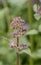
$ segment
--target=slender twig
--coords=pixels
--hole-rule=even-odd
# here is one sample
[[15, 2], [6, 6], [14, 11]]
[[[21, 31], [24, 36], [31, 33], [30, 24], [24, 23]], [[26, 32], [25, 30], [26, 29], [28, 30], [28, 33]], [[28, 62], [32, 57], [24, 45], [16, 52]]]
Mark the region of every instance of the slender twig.
[[[32, 13], [32, 8], [30, 0], [28, 0], [28, 16], [30, 25], [30, 29], [32, 29], [32, 20], [33, 22]], [[30, 38], [31, 46], [31, 54], [33, 51], [33, 36], [31, 34]], [[29, 61], [30, 65], [33, 65], [33, 59], [30, 57]]]

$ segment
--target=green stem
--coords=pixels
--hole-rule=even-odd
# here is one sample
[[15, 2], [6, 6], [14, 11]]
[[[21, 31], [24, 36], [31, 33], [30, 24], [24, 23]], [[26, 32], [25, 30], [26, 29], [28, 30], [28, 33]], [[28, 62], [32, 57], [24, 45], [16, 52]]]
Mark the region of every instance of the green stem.
[[[19, 65], [19, 59], [20, 61], [18, 51], [17, 49], [16, 57], [16, 61], [17, 61], [16, 65]], [[17, 47], [19, 47], [19, 37], [17, 37]]]
[[[32, 8], [30, 0], [28, 0], [28, 16], [30, 25], [30, 29], [32, 29], [32, 23], [33, 19], [32, 14]], [[33, 36], [31, 34], [30, 38], [31, 46], [31, 54], [33, 51]], [[33, 65], [33, 59], [30, 57], [29, 61], [30, 65]]]
[[6, 0], [2, 0], [3, 4], [4, 9], [5, 8], [8, 8], [8, 9], [6, 13], [5, 14], [8, 24], [8, 28], [9, 28], [10, 22], [9, 10], [8, 6], [7, 7], [7, 3]]

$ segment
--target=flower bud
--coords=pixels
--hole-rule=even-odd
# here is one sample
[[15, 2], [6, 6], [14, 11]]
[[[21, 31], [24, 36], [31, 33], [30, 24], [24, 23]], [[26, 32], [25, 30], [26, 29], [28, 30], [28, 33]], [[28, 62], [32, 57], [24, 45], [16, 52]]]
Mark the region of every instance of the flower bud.
[[38, 12], [41, 16], [41, 5], [38, 11]]
[[23, 43], [23, 44], [20, 45], [21, 47], [26, 48], [27, 46], [27, 45]]
[[12, 39], [10, 42], [10, 48], [16, 47], [15, 46], [14, 41]]

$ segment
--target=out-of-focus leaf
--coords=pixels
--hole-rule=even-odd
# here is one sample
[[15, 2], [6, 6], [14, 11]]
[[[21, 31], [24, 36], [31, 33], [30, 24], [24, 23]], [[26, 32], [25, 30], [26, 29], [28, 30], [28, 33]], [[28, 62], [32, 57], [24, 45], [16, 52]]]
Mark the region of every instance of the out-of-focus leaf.
[[16, 65], [16, 50], [14, 49], [9, 49], [9, 53], [8, 51], [6, 58], [9, 63], [13, 65]]
[[0, 34], [4, 34], [5, 30], [5, 23], [3, 18], [1, 21], [0, 19]]
[[15, 50], [13, 55], [13, 53], [9, 53], [7, 54], [7, 58], [8, 62], [13, 62], [14, 59], [15, 61], [15, 54], [16, 56]]
[[35, 35], [35, 40], [37, 43], [37, 48], [41, 48], [41, 35], [37, 35], [36, 37]]
[[0, 44], [0, 48], [1, 46], [8, 47], [10, 45], [8, 44], [9, 42], [8, 43], [9, 39], [3, 36], [2, 35], [1, 43]]
[[20, 36], [19, 42], [20, 44], [25, 43], [28, 47], [30, 44], [30, 43], [26, 37], [27, 36], [22, 36], [21, 38]]
[[3, 8], [5, 9], [0, 10], [0, 18], [1, 20], [4, 16], [6, 12], [7, 13], [8, 8]]
[[41, 24], [40, 24], [38, 29], [39, 31], [40, 33], [41, 31]]
[[28, 31], [27, 30], [26, 35], [34, 35], [38, 34], [38, 31], [34, 29], [32, 30]]
[[[37, 12], [37, 4], [34, 4], [33, 7], [34, 12]], [[39, 10], [39, 6], [38, 4], [38, 8]]]
[[33, 25], [32, 26], [33, 29], [37, 29], [38, 24], [37, 21], [34, 21]]
[[8, 3], [12, 4], [10, 5], [15, 5], [19, 6], [23, 5], [26, 1], [27, 0], [19, 0], [21, 1], [17, 0], [8, 0]]
[[3, 55], [7, 54], [8, 53], [8, 49], [4, 47], [0, 47], [0, 54]]
[[41, 16], [40, 14], [35, 13], [34, 16], [36, 20], [40, 20]]
[[32, 58], [37, 59], [41, 58], [41, 49], [40, 49], [36, 50], [36, 51], [32, 53]]
[[0, 61], [0, 65], [3, 65], [2, 61]]
[[25, 53], [26, 54], [30, 56], [31, 56], [31, 52], [29, 48], [24, 50], [23, 50], [18, 53], [20, 54]]
[[8, 10], [7, 6], [6, 8], [5, 8], [1, 10], [0, 11], [0, 35], [6, 34], [5, 33], [6, 27], [5, 18], [4, 17]]

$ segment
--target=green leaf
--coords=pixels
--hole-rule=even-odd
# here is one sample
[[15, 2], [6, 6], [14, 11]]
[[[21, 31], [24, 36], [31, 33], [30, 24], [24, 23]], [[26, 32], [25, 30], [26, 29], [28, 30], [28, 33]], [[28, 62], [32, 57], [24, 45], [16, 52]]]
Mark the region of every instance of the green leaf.
[[2, 10], [0, 10], [0, 19], [2, 19], [7, 11], [9, 9], [7, 7]]
[[21, 38], [20, 36], [19, 42], [20, 44], [25, 43], [28, 47], [30, 44], [30, 43], [26, 37], [27, 36], [22, 36]]
[[4, 62], [0, 61], [0, 65], [3, 65], [3, 63]]
[[34, 16], [37, 21], [40, 20], [41, 16], [40, 14], [35, 13]]
[[4, 34], [5, 30], [5, 23], [3, 18], [1, 21], [0, 19], [0, 34]]
[[0, 54], [3, 55], [7, 54], [8, 53], [8, 49], [4, 47], [0, 47]]
[[41, 49], [40, 49], [36, 50], [36, 51], [32, 53], [32, 58], [36, 59], [41, 58]]
[[20, 6], [26, 2], [26, 0], [19, 0], [21, 1], [17, 0], [8, 0], [8, 3], [12, 4], [10, 5], [15, 5]]
[[39, 10], [39, 5], [35, 4], [34, 3], [33, 8], [34, 12], [37, 12], [37, 5]]
[[31, 56], [31, 52], [29, 48], [24, 50], [23, 50], [18, 53], [20, 54], [25, 53], [26, 54], [30, 56]]
[[28, 31], [27, 30], [26, 35], [34, 35], [38, 34], [38, 31], [34, 29], [32, 30]]
[[39, 31], [40, 33], [41, 31], [41, 24], [40, 24], [38, 29]]

